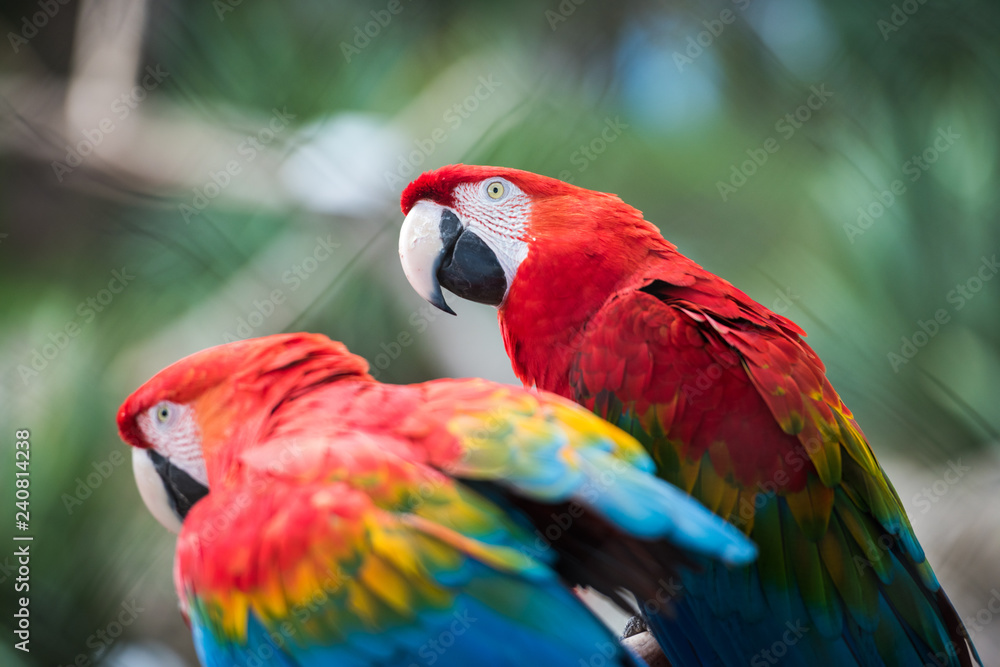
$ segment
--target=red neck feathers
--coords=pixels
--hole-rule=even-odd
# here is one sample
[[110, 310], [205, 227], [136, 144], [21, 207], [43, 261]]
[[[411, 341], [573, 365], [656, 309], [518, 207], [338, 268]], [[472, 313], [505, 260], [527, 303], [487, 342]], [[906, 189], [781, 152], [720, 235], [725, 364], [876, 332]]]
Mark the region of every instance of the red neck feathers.
[[665, 260], [687, 262], [652, 224], [644, 220], [641, 213], [613, 195], [574, 188], [565, 196], [538, 198], [533, 205], [529, 234], [529, 252], [517, 271], [504, 304], [499, 308], [499, 320], [507, 351], [516, 373], [524, 383], [568, 395], [568, 370], [583, 331], [590, 319], [609, 298], [620, 291], [638, 287], [654, 265], [662, 265]]

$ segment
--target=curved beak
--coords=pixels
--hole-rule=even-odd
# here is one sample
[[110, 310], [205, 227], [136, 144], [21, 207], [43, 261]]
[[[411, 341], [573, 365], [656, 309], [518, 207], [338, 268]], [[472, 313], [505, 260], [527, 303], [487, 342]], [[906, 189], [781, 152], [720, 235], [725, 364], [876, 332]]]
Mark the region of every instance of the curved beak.
[[403, 222], [399, 242], [399, 253], [402, 267], [409, 283], [420, 296], [442, 311], [455, 315], [454, 311], [446, 304], [437, 274], [443, 260], [462, 230], [462, 225], [452, 210], [422, 199], [413, 206]]
[[402, 266], [407, 279], [416, 292], [431, 304], [447, 313], [455, 314], [446, 302], [441, 290], [442, 286], [465, 299], [496, 306], [502, 303], [507, 291], [506, 275], [496, 255], [475, 232], [464, 224], [453, 210], [427, 200], [421, 200], [414, 205], [406, 216], [400, 232], [399, 253]]
[[181, 524], [193, 505], [208, 494], [208, 488], [193, 478], [180, 468], [172, 464], [170, 460], [152, 449], [133, 448], [133, 467], [140, 494], [149, 510], [159, 522], [173, 532], [179, 532]]

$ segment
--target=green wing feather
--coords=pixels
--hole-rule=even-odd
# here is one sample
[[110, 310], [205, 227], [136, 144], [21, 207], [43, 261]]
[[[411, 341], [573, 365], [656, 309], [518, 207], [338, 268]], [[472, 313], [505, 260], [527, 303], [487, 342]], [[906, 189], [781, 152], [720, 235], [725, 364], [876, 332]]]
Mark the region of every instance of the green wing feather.
[[[749, 535], [761, 548], [755, 568], [771, 616], [793, 620], [801, 608], [816, 631], [807, 640], [844, 638], [841, 646], [856, 656], [858, 664], [879, 664], [875, 655], [892, 656], [896, 644], [912, 642], [918, 653], [946, 655], [949, 664], [970, 665], [974, 650], [924, 556], [901, 503], [852, 416], [828, 382], [822, 362], [802, 340], [798, 328], [737, 292], [709, 293], [652, 282], [645, 289], [614, 296], [591, 321], [572, 370], [572, 397], [636, 436], [656, 460], [660, 476], [686, 490]], [[769, 646], [767, 631], [757, 639], [748, 628], [741, 641]]]

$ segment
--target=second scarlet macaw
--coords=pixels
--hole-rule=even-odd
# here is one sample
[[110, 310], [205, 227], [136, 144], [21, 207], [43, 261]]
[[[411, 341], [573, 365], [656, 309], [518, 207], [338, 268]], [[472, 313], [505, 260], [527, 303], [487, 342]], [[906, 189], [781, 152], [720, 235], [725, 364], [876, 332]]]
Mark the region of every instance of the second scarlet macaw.
[[508, 356], [522, 382], [573, 399], [635, 435], [655, 459], [659, 476], [681, 487], [747, 533], [761, 548], [758, 562], [736, 570], [712, 567], [686, 575], [677, 615], [647, 618], [669, 660], [677, 667], [693, 665], [860, 665], [971, 665], [978, 657], [962, 622], [929, 566], [899, 499], [853, 417], [827, 380], [823, 363], [802, 338], [803, 330], [679, 253], [642, 214], [617, 197], [515, 169], [453, 165], [423, 174], [402, 193], [403, 226], [398, 249], [407, 278], [424, 299], [449, 312], [440, 287], [468, 299], [496, 306]]
[[127, 398], [117, 415], [121, 437], [132, 446], [138, 489], [155, 517], [179, 533], [174, 577], [200, 659], [206, 667], [278, 665], [284, 667], [522, 666], [640, 665], [572, 592], [570, 585], [589, 585], [613, 597], [623, 588], [641, 598], [655, 596], [660, 583], [647, 570], [668, 581], [675, 568], [698, 561], [744, 563], [756, 556], [753, 544], [685, 494], [648, 473], [654, 465], [636, 440], [565, 399], [474, 379], [396, 386], [375, 382], [362, 359], [321, 335], [289, 334], [232, 343], [201, 351], [164, 369]]

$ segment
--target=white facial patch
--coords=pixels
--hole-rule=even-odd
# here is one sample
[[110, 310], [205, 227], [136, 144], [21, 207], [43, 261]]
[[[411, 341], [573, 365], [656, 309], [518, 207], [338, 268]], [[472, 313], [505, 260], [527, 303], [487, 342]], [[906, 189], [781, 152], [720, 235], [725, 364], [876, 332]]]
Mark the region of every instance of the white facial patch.
[[[207, 488], [208, 484], [207, 473], [202, 450], [201, 434], [192, 409], [187, 406], [171, 402], [164, 402], [137, 416], [137, 423], [145, 438], [159, 454], [170, 459], [172, 464], [180, 468], [192, 478]], [[164, 422], [157, 418], [157, 411], [164, 406], [168, 409], [169, 415]]]
[[[527, 229], [531, 211], [531, 198], [506, 179], [492, 177], [476, 183], [464, 183], [456, 186], [453, 192], [455, 208], [461, 220], [471, 228], [494, 253], [505, 273], [506, 281], [510, 285], [520, 264], [528, 254]], [[502, 184], [503, 194], [497, 198], [492, 198], [486, 190], [494, 183]]]

